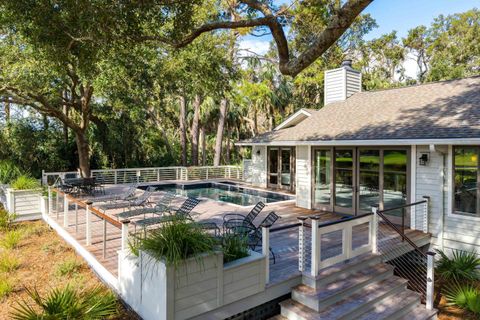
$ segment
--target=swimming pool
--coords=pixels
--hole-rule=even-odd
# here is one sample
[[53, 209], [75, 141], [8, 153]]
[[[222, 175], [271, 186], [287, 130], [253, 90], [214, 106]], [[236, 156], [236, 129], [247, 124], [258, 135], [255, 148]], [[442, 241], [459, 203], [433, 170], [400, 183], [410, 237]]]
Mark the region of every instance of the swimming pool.
[[264, 191], [247, 188], [230, 182], [211, 182], [207, 183], [183, 184], [172, 184], [154, 185], [158, 190], [169, 191], [185, 197], [206, 198], [217, 201], [230, 203], [242, 206], [248, 206], [253, 205], [260, 201], [267, 203], [272, 203], [281, 201], [294, 200], [294, 196], [267, 191]]

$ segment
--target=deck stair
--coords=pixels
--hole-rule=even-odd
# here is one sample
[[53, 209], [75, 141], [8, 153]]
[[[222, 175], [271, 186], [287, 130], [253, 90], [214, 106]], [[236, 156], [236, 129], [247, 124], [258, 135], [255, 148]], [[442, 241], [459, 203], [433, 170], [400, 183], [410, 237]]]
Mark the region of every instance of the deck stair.
[[329, 267], [320, 271], [316, 278], [304, 273], [302, 283], [292, 289], [292, 298], [280, 303], [282, 314], [275, 319], [305, 320], [322, 319], [335, 320], [333, 319], [359, 319], [363, 320], [392, 319], [436, 319], [437, 310], [428, 311], [421, 303], [421, 295], [407, 288], [408, 281], [393, 274], [394, 267], [388, 264], [382, 263], [379, 256], [368, 254], [357, 259]]

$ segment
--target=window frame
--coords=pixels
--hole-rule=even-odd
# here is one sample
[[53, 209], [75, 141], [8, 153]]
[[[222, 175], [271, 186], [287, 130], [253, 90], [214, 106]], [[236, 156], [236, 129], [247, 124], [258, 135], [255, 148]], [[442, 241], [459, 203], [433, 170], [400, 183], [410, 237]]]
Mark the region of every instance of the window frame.
[[[462, 218], [475, 218], [480, 219], [480, 165], [480, 146], [476, 145], [453, 145], [451, 149], [451, 166], [450, 170], [451, 178], [451, 195], [450, 199], [451, 203], [451, 209], [450, 211], [453, 217]], [[455, 159], [456, 149], [467, 148], [471, 148], [473, 147], [477, 148], [477, 182], [476, 197], [476, 213], [472, 213], [456, 210], [455, 199], [455, 192], [456, 188], [455, 183], [455, 178], [456, 168]]]

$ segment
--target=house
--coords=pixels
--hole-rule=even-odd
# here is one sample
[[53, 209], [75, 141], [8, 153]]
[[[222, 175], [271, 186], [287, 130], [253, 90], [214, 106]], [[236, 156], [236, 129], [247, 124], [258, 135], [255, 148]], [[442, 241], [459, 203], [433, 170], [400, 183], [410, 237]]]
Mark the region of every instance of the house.
[[[309, 209], [320, 209], [354, 215], [370, 212], [373, 205], [385, 209], [419, 201], [426, 197], [430, 198], [431, 213], [428, 219], [427, 229], [432, 235], [431, 243], [434, 248], [447, 249], [480, 250], [480, 196], [479, 192], [480, 114], [480, 76], [391, 89], [363, 92], [361, 73], [353, 69], [350, 61], [345, 61], [340, 68], [325, 72], [325, 106], [319, 110], [301, 109], [292, 115], [272, 131], [237, 144], [252, 147], [252, 158], [249, 166], [252, 185], [260, 187], [286, 190], [296, 194], [296, 206]], [[424, 217], [415, 210], [409, 210], [406, 224], [416, 230]]]

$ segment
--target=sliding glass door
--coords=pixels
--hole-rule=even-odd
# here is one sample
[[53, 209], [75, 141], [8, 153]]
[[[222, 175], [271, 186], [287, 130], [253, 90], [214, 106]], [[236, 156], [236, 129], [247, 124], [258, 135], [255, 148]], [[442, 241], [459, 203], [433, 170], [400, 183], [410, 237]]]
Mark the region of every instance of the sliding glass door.
[[[380, 208], [390, 208], [406, 204], [408, 197], [408, 166], [409, 150], [405, 148], [381, 147], [333, 148], [314, 148], [312, 153], [314, 174], [312, 182], [314, 208], [350, 214], [359, 214], [370, 212], [373, 206], [380, 206]], [[401, 211], [393, 213], [401, 216]]]

